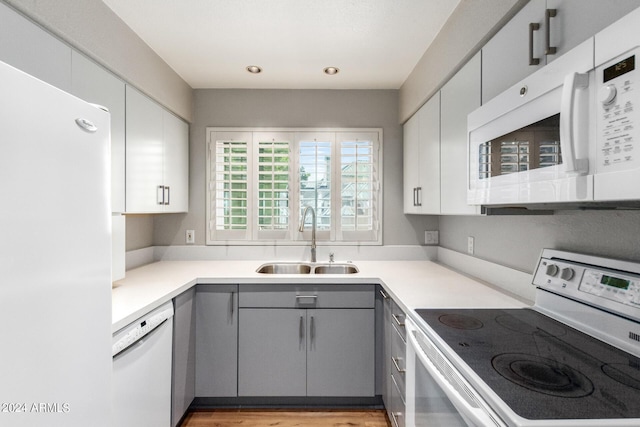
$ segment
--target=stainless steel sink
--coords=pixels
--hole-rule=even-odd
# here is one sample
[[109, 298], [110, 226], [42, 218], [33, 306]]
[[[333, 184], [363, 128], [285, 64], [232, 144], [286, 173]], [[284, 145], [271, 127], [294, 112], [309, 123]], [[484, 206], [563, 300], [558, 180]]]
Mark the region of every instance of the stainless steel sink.
[[310, 274], [311, 270], [311, 266], [307, 264], [299, 263], [269, 263], [263, 265], [259, 267], [257, 271], [258, 273], [275, 274]]
[[358, 268], [354, 265], [350, 264], [324, 264], [322, 265], [318, 265], [314, 267], [314, 274], [353, 274], [359, 272]]
[[353, 274], [359, 272], [358, 268], [352, 264], [329, 263], [327, 264], [313, 264], [290, 262], [292, 263], [283, 262], [281, 263], [267, 263], [262, 265], [256, 270], [258, 273], [271, 274]]

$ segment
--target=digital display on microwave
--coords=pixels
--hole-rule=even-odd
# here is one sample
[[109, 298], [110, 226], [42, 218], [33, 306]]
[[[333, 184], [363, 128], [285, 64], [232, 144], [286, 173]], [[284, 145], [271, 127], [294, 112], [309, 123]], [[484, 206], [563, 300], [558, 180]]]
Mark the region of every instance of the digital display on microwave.
[[603, 70], [603, 83], [605, 83], [635, 69], [635, 55], [633, 55]]

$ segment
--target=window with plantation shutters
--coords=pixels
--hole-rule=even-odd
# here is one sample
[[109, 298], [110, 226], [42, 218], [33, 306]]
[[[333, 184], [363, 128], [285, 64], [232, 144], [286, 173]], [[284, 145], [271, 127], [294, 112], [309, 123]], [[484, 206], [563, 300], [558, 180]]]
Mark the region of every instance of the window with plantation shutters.
[[[316, 234], [318, 240], [330, 240], [332, 236], [332, 217], [333, 203], [332, 198], [333, 188], [332, 165], [335, 156], [333, 154], [335, 142], [335, 134], [328, 132], [297, 132], [296, 137], [299, 185], [298, 190], [298, 209], [297, 214], [300, 218], [307, 206], [311, 206], [315, 210], [316, 216]], [[297, 237], [307, 240], [311, 237], [312, 218], [309, 214], [305, 219], [305, 232]]]
[[257, 185], [257, 239], [283, 239], [288, 237], [291, 224], [290, 217], [290, 167], [290, 134], [285, 132], [279, 133], [261, 133], [253, 134], [253, 139], [256, 151], [257, 167], [256, 181]]
[[209, 183], [208, 204], [210, 231], [218, 240], [246, 240], [250, 238], [251, 234], [250, 207], [251, 179], [250, 173], [251, 155], [250, 149], [251, 133], [240, 133], [228, 132], [212, 135], [212, 139], [208, 144], [208, 174], [207, 178]]
[[369, 133], [344, 132], [337, 135], [337, 142], [340, 152], [340, 222], [338, 239], [343, 240], [377, 240], [378, 228], [378, 205], [377, 201], [379, 184], [377, 177], [378, 173], [378, 145], [377, 135]]
[[207, 165], [208, 195], [207, 200], [208, 244], [307, 244], [311, 237], [312, 215], [306, 216], [304, 231], [299, 231], [302, 213], [310, 205], [316, 212], [317, 244], [381, 244], [380, 222], [381, 204], [381, 129], [231, 129], [207, 128]]

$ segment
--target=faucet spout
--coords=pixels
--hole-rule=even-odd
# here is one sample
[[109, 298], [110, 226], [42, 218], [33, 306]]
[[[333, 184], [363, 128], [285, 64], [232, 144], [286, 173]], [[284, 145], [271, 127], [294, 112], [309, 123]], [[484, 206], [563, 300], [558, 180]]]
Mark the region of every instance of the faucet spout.
[[303, 212], [302, 216], [302, 220], [299, 227], [299, 231], [302, 232], [304, 231], [305, 220], [309, 211], [310, 211], [312, 215], [312, 219], [311, 252], [311, 262], [316, 262], [316, 214], [314, 209], [310, 206], [306, 206], [305, 210]]

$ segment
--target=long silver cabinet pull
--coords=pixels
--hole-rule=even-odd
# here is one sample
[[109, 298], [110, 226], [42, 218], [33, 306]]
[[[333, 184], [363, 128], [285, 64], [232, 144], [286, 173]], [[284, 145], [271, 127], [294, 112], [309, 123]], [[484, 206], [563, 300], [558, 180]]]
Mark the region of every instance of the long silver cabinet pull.
[[395, 357], [391, 357], [391, 359], [395, 368], [399, 373], [404, 374], [406, 371], [406, 369], [404, 369], [400, 368], [399, 363], [399, 358]]
[[234, 315], [234, 304], [235, 292], [231, 292], [230, 297], [230, 313], [232, 319]]
[[381, 289], [380, 288], [379, 292], [383, 298], [384, 300], [388, 300], [389, 298], [389, 296]]
[[165, 187], [163, 185], [159, 185], [157, 188], [157, 201], [158, 205], [164, 205], [165, 191], [164, 192]]
[[552, 55], [557, 53], [557, 48], [550, 45], [551, 44], [550, 37], [550, 24], [551, 18], [557, 17], [557, 9], [546, 9], [545, 14], [545, 26], [546, 24], [545, 33], [546, 42], [545, 45], [545, 55]]
[[416, 192], [417, 196], [416, 198], [417, 202], [416, 206], [422, 206], [421, 199], [421, 193], [422, 189], [421, 187], [417, 187]]
[[534, 53], [533, 51], [534, 49], [534, 32], [539, 30], [541, 24], [537, 23], [529, 23], [529, 65], [539, 65], [541, 59], [533, 57]]
[[414, 187], [413, 190], [413, 205], [414, 207], [417, 206], [417, 187]]
[[397, 325], [401, 327], [404, 327], [405, 325], [404, 320], [401, 320], [399, 315], [393, 314], [392, 313], [392, 317]]
[[314, 316], [311, 316], [310, 323], [310, 337], [311, 343], [314, 343], [315, 337], [315, 325]]
[[164, 202], [165, 205], [170, 205], [170, 186], [165, 186], [166, 194], [166, 198]]
[[301, 342], [304, 338], [304, 316], [300, 316], [299, 331], [299, 338]]

